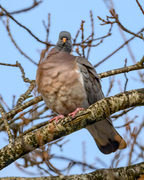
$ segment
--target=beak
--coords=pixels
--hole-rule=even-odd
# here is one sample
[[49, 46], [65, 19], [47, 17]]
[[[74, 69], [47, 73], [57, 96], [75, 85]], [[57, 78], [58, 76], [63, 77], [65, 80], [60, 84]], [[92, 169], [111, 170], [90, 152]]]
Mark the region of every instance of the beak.
[[64, 38], [61, 40], [65, 43], [66, 42], [66, 38]]

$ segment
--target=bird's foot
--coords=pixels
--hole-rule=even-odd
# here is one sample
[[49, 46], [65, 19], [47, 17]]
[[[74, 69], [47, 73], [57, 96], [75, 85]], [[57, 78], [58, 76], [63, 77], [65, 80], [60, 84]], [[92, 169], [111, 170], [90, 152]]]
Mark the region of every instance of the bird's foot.
[[53, 117], [55, 118], [50, 119], [50, 123], [51, 122], [55, 120], [56, 122], [57, 123], [59, 119], [63, 119], [64, 117], [64, 115], [60, 115], [58, 116]]
[[77, 108], [74, 112], [70, 113], [69, 112], [69, 116], [72, 116], [73, 119], [77, 113], [81, 110], [84, 110], [84, 108]]

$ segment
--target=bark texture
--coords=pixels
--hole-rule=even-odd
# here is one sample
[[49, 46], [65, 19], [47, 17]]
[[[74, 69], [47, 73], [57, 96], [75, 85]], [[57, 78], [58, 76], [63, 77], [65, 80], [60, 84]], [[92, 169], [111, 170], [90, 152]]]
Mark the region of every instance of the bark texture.
[[139, 89], [125, 92], [126, 93], [121, 93], [111, 97], [105, 98], [97, 102], [92, 105], [87, 109], [77, 114], [73, 119], [69, 116], [61, 120], [57, 123], [53, 122], [49, 123], [45, 126], [40, 128], [33, 132], [31, 132], [20, 138], [15, 139], [15, 141], [9, 144], [0, 150], [0, 169], [2, 169], [10, 164], [19, 158], [28, 153], [45, 144], [76, 131], [103, 119], [120, 110], [135, 106], [140, 106], [144, 105], [144, 87], [143, 89]]
[[135, 180], [141, 177], [144, 173], [144, 163], [140, 163], [138, 164], [126, 167], [117, 168], [111, 169], [103, 169], [97, 170], [93, 172], [87, 174], [73, 175], [67, 176], [61, 175], [61, 176], [37, 177], [33, 178], [17, 177], [9, 177], [1, 178], [1, 180]]

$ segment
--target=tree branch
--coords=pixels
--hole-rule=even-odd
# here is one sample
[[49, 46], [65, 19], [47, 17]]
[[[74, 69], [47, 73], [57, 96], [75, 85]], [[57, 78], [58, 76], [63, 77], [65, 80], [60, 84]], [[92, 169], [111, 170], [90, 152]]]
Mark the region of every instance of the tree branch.
[[[39, 96], [35, 98], [27, 102], [26, 102], [20, 106], [14, 109], [13, 109], [9, 112], [5, 114], [5, 115], [7, 119], [7, 120], [11, 119], [18, 113], [22, 111], [32, 105], [36, 104], [41, 101], [43, 100], [41, 96]], [[0, 118], [0, 125], [3, 123], [2, 118]]]
[[7, 131], [9, 138], [9, 142], [12, 143], [13, 139], [13, 137], [11, 133], [10, 128], [7, 121], [5, 114], [5, 113], [2, 108], [0, 108], [0, 112], [2, 116], [3, 122], [4, 120], [5, 128]]
[[[98, 74], [101, 77], [99, 78], [104, 78], [110, 76], [123, 73], [135, 70], [144, 69], [144, 55], [141, 60], [134, 65], [129, 66], [122, 68], [116, 69], [102, 73]], [[32, 105], [33, 105], [43, 100], [41, 96], [39, 96], [31, 100], [26, 102], [19, 107], [15, 107], [15, 109], [13, 109], [9, 112], [5, 114], [6, 118], [8, 119], [6, 120], [12, 119], [16, 114]], [[12, 64], [0, 63], [0, 65], [10, 66], [15, 67], [19, 67], [22, 73], [22, 77], [25, 82], [34, 83], [33, 81], [35, 80], [30, 80], [27, 78], [25, 78], [25, 74], [23, 69], [19, 63], [17, 61], [16, 64]], [[3, 121], [2, 122], [2, 118], [0, 118], [0, 125], [2, 125]]]
[[75, 179], [84, 180], [82, 179], [89, 180], [124, 180], [132, 180], [137, 179], [142, 175], [144, 174], [144, 164], [143, 162], [131, 166], [123, 167], [111, 169], [103, 169], [97, 170], [93, 172], [87, 174], [73, 175], [68, 176], [60, 175], [61, 176], [37, 177], [30, 178], [22, 177], [9, 177], [1, 178], [1, 180], [61, 180], [77, 180]]
[[141, 5], [138, 0], [136, 0], [137, 3], [139, 7], [143, 14], [144, 14], [144, 11]]
[[99, 74], [100, 78], [102, 78], [114, 75], [124, 73], [131, 71], [142, 69], [144, 69], [144, 55], [141, 60], [134, 65], [129, 66], [122, 68], [112, 70], [102, 73]]
[[144, 87], [143, 89], [139, 89], [125, 92], [126, 93], [121, 93], [111, 97], [105, 98], [97, 102], [92, 105], [87, 109], [82, 111], [76, 115], [73, 119], [69, 116], [63, 119], [62, 119], [57, 123], [54, 121], [50, 123], [49, 123], [45, 126], [40, 128], [33, 132], [31, 132], [24, 136], [20, 138], [15, 139], [14, 143], [10, 143], [6, 146], [0, 150], [0, 169], [2, 169], [10, 164], [22, 156], [32, 151], [41, 146], [45, 145], [45, 144], [76, 131], [103, 119], [118, 111], [131, 107], [144, 105]]
[[50, 44], [48, 44], [45, 42], [41, 40], [36, 36], [26, 27], [20, 23], [12, 16], [11, 16], [9, 12], [7, 12], [5, 8], [3, 8], [0, 4], [0, 8], [4, 11], [6, 15], [10, 18], [17, 24], [24, 29], [33, 37], [39, 42], [45, 44], [49, 46], [54, 46]]
[[[104, 62], [109, 58], [119, 51], [121, 49], [126, 45], [137, 36], [133, 36], [133, 37], [124, 42], [124, 43], [110, 54], [102, 60], [95, 65], [94, 67], [96, 67], [103, 63]], [[144, 28], [142, 28], [138, 33], [137, 31], [137, 35], [143, 32], [144, 30]]]
[[6, 22], [1, 19], [4, 25], [5, 26], [9, 36], [12, 42], [18, 51], [25, 57], [33, 63], [33, 64], [38, 65], [38, 64], [27, 55], [25, 55], [27, 54], [23, 52], [18, 45], [14, 39], [11, 33], [9, 25], [9, 19], [7, 19], [7, 24], [5, 23]]
[[[33, 5], [27, 8], [16, 11], [10, 12], [8, 13], [12, 15], [13, 14], [18, 14], [24, 12], [26, 12], [34, 8], [40, 4], [41, 3], [43, 2], [41, 1], [38, 2], [34, 1]], [[4, 11], [1, 11], [0, 14], [0, 16], [5, 16], [7, 15], [2, 12]]]

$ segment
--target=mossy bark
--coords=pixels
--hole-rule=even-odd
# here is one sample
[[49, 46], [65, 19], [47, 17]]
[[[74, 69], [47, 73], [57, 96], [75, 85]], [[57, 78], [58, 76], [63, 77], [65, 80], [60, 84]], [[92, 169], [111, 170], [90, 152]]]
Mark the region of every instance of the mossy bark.
[[85, 127], [103, 119], [120, 110], [135, 106], [140, 106], [144, 105], [144, 89], [138, 89], [136, 90], [128, 91], [124, 93], [121, 93], [115, 96], [108, 97], [101, 100], [90, 106], [89, 108], [78, 113], [73, 119], [69, 116], [61, 120], [57, 123], [53, 122], [49, 123], [45, 126], [40, 128], [33, 132], [31, 132], [27, 134], [20, 138], [15, 139], [15, 141], [9, 144], [0, 150], [0, 169], [2, 169], [10, 164], [22, 156], [28, 153], [45, 144], [69, 134]]
[[144, 173], [144, 163], [140, 163], [138, 164], [126, 167], [117, 168], [111, 169], [102, 169], [94, 171], [90, 173], [77, 175], [64, 176], [64, 175], [57, 176], [41, 177], [35, 177], [30, 178], [22, 177], [9, 177], [1, 178], [1, 180], [135, 180], [141, 177]]

